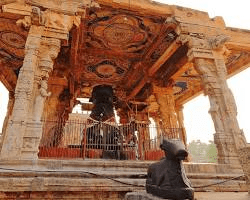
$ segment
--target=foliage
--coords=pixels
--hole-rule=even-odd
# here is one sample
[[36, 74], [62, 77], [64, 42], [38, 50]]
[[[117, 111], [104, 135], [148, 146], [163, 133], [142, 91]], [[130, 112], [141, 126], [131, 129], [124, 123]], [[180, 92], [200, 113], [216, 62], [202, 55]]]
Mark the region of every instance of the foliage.
[[217, 150], [215, 145], [213, 141], [209, 141], [209, 143], [204, 143], [199, 140], [193, 140], [193, 141], [189, 143], [188, 148], [189, 154], [191, 158], [191, 162], [202, 163], [216, 163], [217, 161]]

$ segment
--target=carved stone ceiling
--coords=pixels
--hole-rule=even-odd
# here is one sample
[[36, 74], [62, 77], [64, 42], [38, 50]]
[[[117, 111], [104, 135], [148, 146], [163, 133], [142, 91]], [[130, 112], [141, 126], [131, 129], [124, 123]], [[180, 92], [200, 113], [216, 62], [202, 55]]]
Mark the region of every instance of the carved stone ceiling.
[[[196, 92], [201, 90], [199, 77], [195, 72], [192, 67], [187, 66], [188, 70], [184, 67], [188, 61], [186, 57], [187, 47], [183, 46], [178, 46], [170, 57], [157, 67], [155, 64], [161, 57], [176, 41], [177, 36], [176, 29], [176, 24], [165, 19], [172, 16], [166, 16], [146, 15], [123, 9], [115, 9], [111, 7], [100, 6], [102, 8], [92, 8], [87, 10], [86, 15], [82, 20], [79, 28], [72, 29], [69, 36], [69, 41], [63, 41], [61, 50], [55, 63], [54, 70], [50, 77], [52, 79], [55, 77], [65, 77], [69, 79], [69, 75], [74, 81], [74, 87], [78, 92], [78, 96], [89, 97], [94, 86], [102, 84], [108, 85], [112, 85], [116, 96], [122, 100], [128, 100], [128, 97], [136, 101], [144, 101], [150, 95], [151, 87], [151, 82], [160, 86], [166, 86], [174, 80], [173, 84], [176, 101], [183, 102]], [[28, 33], [25, 29], [16, 25], [16, 20], [21, 17], [0, 12], [0, 79], [3, 82], [3, 76], [9, 90], [14, 91], [19, 71], [23, 61], [25, 43]], [[230, 74], [235, 72], [241, 67], [249, 62], [250, 54], [248, 51], [230, 49], [230, 53], [226, 60], [227, 67]]]
[[[82, 21], [82, 25], [79, 30], [80, 40], [78, 48], [77, 61], [74, 67], [76, 78], [80, 85], [91, 86], [102, 84], [112, 85], [116, 89], [117, 93], [124, 91], [128, 93], [133, 90], [142, 78], [147, 75], [147, 71], [160, 57], [174, 40], [176, 39], [177, 35], [174, 30], [175, 24], [165, 22], [166, 18], [142, 16], [123, 10], [118, 11], [107, 8], [89, 11], [87, 18]], [[74, 43], [74, 34], [72, 40]]]

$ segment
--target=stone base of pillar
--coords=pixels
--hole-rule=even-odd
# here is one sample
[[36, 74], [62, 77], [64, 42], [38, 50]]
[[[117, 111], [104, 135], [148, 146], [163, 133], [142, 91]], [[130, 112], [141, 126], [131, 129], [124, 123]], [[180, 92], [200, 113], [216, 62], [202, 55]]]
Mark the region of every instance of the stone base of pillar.
[[239, 156], [240, 160], [243, 170], [244, 173], [246, 177], [246, 183], [248, 188], [248, 192], [250, 195], [250, 145], [247, 145], [249, 146], [243, 148], [239, 150]]
[[27, 123], [26, 131], [23, 138], [23, 143], [21, 153], [21, 159], [26, 160], [33, 160], [38, 159], [38, 150], [40, 141], [42, 134], [42, 123], [38, 121], [31, 122]]
[[42, 133], [42, 123], [40, 122], [34, 122], [24, 123], [21, 121], [16, 121], [14, 122], [11, 120], [8, 125], [7, 130], [7, 134], [5, 138], [3, 138], [3, 143], [0, 155], [0, 159], [3, 160], [33, 160], [38, 159], [38, 156], [37, 156], [39, 144]]
[[233, 166], [237, 166], [240, 168], [241, 168], [238, 152], [236, 148], [235, 142], [232, 136], [232, 133], [218, 132], [214, 134], [214, 142], [216, 145], [218, 153], [218, 164], [229, 164]]
[[242, 168], [240, 162], [240, 160], [238, 156], [236, 157], [234, 157], [230, 156], [232, 157], [227, 156], [229, 157], [224, 157], [218, 158], [218, 164], [228, 164], [234, 168]]
[[5, 138], [2, 138], [2, 146], [0, 155], [0, 159], [3, 160], [19, 160], [22, 146], [22, 142], [23, 135], [26, 129], [26, 123], [25, 123], [22, 121], [16, 121], [10, 120], [7, 126]]

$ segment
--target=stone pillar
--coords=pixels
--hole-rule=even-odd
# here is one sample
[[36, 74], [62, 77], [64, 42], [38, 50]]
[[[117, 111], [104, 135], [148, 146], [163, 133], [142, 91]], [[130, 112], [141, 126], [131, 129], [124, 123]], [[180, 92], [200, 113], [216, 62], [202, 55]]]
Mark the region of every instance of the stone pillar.
[[160, 126], [161, 122], [161, 120], [159, 114], [159, 104], [158, 104], [156, 99], [154, 95], [150, 95], [147, 99], [146, 101], [148, 105], [147, 107], [147, 111], [149, 115], [149, 117], [153, 118], [156, 127], [152, 127], [157, 131], [157, 135], [156, 146], [159, 147], [161, 142], [161, 137], [164, 131], [160, 129], [163, 128]]
[[235, 102], [233, 95], [231, 91], [228, 87], [226, 79], [227, 73], [227, 69], [224, 61], [224, 57], [225, 49], [223, 45], [227, 37], [222, 35], [215, 37], [211, 38], [197, 41], [197, 39], [193, 39], [191, 48], [188, 54], [190, 58], [193, 62], [196, 70], [201, 75], [201, 79], [204, 90], [205, 95], [208, 95], [210, 103], [210, 108], [209, 112], [213, 120], [216, 133], [214, 135], [214, 141], [217, 147], [218, 153], [218, 163], [223, 164], [230, 164], [234, 165], [239, 166], [238, 148], [239, 149], [247, 144], [244, 135], [240, 129], [237, 120], [237, 110]]
[[57, 56], [60, 49], [60, 40], [53, 38], [46, 38], [42, 37], [41, 40], [39, 59], [37, 69], [34, 77], [35, 81], [33, 92], [33, 100], [31, 105], [32, 109], [31, 114], [28, 121], [26, 130], [23, 137], [23, 144], [21, 154], [21, 159], [37, 159], [38, 148], [42, 134], [43, 129], [41, 120], [44, 108], [44, 103], [47, 97], [48, 97], [52, 94], [47, 91], [48, 87], [48, 82], [49, 74], [53, 69], [54, 60]]
[[15, 91], [15, 101], [11, 117], [9, 121], [7, 126], [6, 135], [3, 141], [0, 157], [3, 159], [21, 159], [21, 153], [23, 145], [23, 137], [27, 127], [27, 124], [30, 111], [30, 107], [33, 95], [34, 81], [34, 77], [37, 64], [41, 38], [42, 37], [41, 32], [42, 34], [43, 27], [31, 26], [28, 37], [26, 42], [25, 51], [26, 54], [23, 63], [22, 67], [19, 74]]
[[138, 151], [139, 157], [142, 161], [144, 158], [144, 150], [145, 145], [144, 143], [149, 141], [150, 139], [150, 135], [148, 127], [149, 127], [149, 121], [147, 113], [143, 112], [137, 112], [135, 116], [136, 128], [138, 132], [137, 131], [138, 136], [137, 134]]
[[180, 138], [187, 149], [187, 138], [184, 122], [183, 107], [183, 105], [179, 105], [181, 106], [177, 106], [176, 109], [177, 117], [180, 130]]
[[175, 109], [175, 102], [173, 92], [173, 88], [171, 87], [170, 86], [165, 88], [161, 87], [154, 86], [153, 92], [154, 92], [157, 102], [159, 106], [159, 111], [161, 116], [162, 122], [161, 126], [165, 133], [163, 134], [169, 138], [179, 138], [179, 133], [177, 128], [179, 128], [179, 126]]
[[10, 116], [11, 116], [14, 105], [15, 98], [14, 97], [14, 93], [13, 91], [9, 91], [9, 99], [7, 108], [7, 112], [3, 123], [2, 134], [2, 136], [0, 137], [2, 137], [0, 145], [0, 152], [1, 150], [3, 141], [5, 137], [8, 124], [9, 120], [10, 120]]
[[44, 101], [50, 94], [47, 90], [48, 73], [53, 69], [53, 59], [55, 59], [60, 49], [60, 40], [68, 40], [68, 34], [73, 25], [79, 26], [81, 17], [76, 15], [81, 2], [74, 4], [74, 8], [71, 14], [70, 13], [64, 14], [65, 10], [65, 5], [58, 3], [57, 12], [51, 11], [49, 2], [43, 4], [42, 9], [39, 7], [39, 3], [35, 5], [30, 4], [26, 4], [26, 2], [18, 1], [13, 4], [8, 4], [3, 7], [3, 12], [18, 14], [24, 16], [24, 18], [17, 21], [17, 24], [29, 30], [29, 34], [26, 41], [24, 62], [19, 74], [15, 91], [15, 101], [12, 114], [7, 126], [6, 133], [2, 146], [0, 155], [0, 159], [14, 160], [19, 159], [37, 159], [38, 146], [40, 141], [42, 130], [42, 124], [40, 120], [44, 109]]

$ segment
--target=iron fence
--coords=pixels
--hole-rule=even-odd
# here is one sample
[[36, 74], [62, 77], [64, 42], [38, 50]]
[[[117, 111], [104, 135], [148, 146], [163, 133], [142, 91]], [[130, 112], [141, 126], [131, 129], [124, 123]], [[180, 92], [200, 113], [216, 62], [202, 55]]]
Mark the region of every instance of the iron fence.
[[164, 155], [163, 151], [159, 148], [161, 141], [165, 138], [180, 138], [183, 129], [178, 128], [168, 128], [153, 126], [149, 124], [132, 122], [128, 124], [117, 124], [113, 122], [107, 123], [102, 123], [94, 121], [78, 120], [70, 120], [66, 121], [43, 121], [43, 133], [39, 148], [39, 152], [38, 156], [41, 158], [66, 159], [75, 159], [79, 158], [86, 159], [107, 159], [130, 160], [154, 160], [158, 159]]

